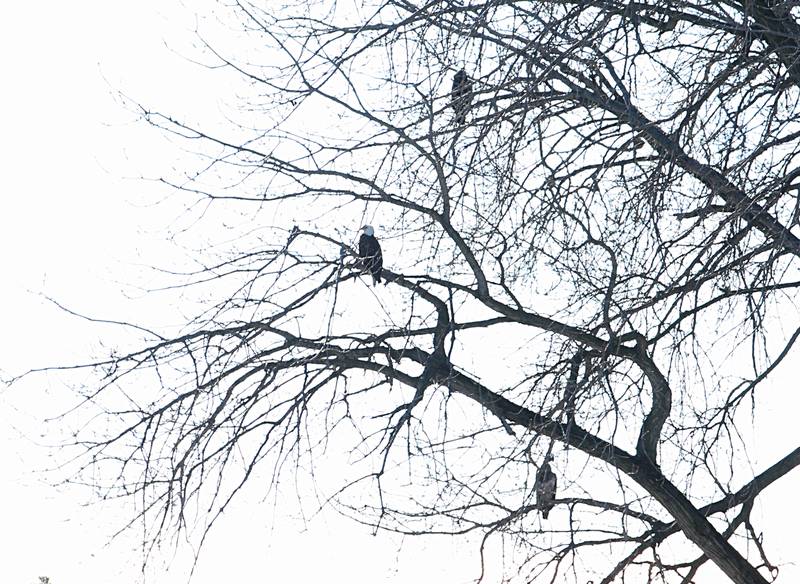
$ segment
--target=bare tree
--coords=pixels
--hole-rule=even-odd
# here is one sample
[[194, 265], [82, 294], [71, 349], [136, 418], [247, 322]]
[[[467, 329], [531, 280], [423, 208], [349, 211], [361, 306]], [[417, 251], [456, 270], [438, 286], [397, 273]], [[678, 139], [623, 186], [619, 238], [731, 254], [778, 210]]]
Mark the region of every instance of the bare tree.
[[[103, 378], [84, 390], [87, 408], [98, 408], [109, 431], [92, 424], [76, 441], [88, 470], [114, 493], [135, 497], [151, 537], [186, 525], [192, 501], [202, 501], [208, 528], [257, 469], [311, 476], [326, 451], [345, 453], [352, 465], [339, 470], [343, 488], [322, 494], [342, 511], [374, 527], [406, 533], [480, 533], [509, 539], [519, 552], [512, 568], [525, 580], [613, 582], [623, 574], [647, 582], [690, 582], [709, 560], [736, 583], [762, 583], [777, 577], [751, 513], [756, 498], [800, 463], [800, 447], [755, 473], [743, 461], [752, 443], [746, 427], [759, 388], [790, 354], [800, 332], [796, 306], [798, 235], [800, 36], [793, 3], [684, 1], [374, 0], [350, 4], [336, 0], [297, 0], [277, 9], [274, 3], [234, 2], [225, 22], [244, 32], [249, 44], [202, 36], [207, 65], [241, 76], [249, 101], [228, 128], [211, 128], [142, 106], [142, 119], [195, 147], [201, 163], [184, 177], [162, 177], [208, 214], [245, 210], [264, 220], [261, 233], [243, 233], [215, 257], [211, 253], [179, 281], [207, 303], [179, 334], [147, 332], [144, 347], [91, 364]], [[368, 288], [353, 240], [364, 223], [374, 224], [383, 247], [385, 286]], [[552, 454], [559, 487], [549, 519], [539, 519], [533, 485], [538, 466]], [[464, 68], [472, 86], [452, 95], [453, 77]]]

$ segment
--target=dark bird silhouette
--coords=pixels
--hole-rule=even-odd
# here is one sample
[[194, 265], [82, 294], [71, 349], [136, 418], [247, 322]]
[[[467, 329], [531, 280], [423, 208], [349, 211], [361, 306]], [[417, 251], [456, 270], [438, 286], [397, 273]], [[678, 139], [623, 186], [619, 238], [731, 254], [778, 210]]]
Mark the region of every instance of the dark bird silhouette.
[[378, 241], [374, 236], [374, 230], [370, 225], [366, 225], [361, 228], [363, 232], [359, 240], [359, 256], [362, 261], [362, 268], [372, 274], [374, 284], [380, 283], [383, 264], [382, 252], [381, 247]]
[[453, 79], [451, 98], [451, 104], [455, 113], [455, 121], [459, 126], [465, 123], [467, 114], [471, 107], [474, 95], [473, 92], [473, 84], [471, 80], [464, 69], [460, 69], [455, 75]]
[[557, 488], [557, 478], [550, 466], [549, 461], [553, 460], [552, 455], [548, 455], [542, 465], [537, 471], [535, 480], [536, 503], [542, 515], [543, 519], [547, 519], [550, 511], [553, 507]]

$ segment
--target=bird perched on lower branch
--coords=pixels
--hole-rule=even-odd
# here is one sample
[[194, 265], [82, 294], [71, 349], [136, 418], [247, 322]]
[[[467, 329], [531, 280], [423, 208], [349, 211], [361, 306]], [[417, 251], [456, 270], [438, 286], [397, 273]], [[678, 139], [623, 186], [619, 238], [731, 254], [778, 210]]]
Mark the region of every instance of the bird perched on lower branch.
[[553, 460], [552, 455], [547, 455], [544, 462], [541, 467], [537, 470], [535, 480], [536, 504], [542, 515], [542, 519], [547, 519], [550, 511], [553, 507], [557, 488], [557, 478], [550, 466], [549, 462]]

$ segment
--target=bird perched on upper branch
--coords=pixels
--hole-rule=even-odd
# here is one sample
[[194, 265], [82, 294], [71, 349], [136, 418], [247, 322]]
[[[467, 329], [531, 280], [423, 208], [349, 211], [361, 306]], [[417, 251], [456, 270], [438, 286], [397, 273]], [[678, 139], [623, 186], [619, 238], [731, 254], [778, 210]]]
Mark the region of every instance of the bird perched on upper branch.
[[361, 258], [362, 269], [370, 272], [373, 278], [373, 284], [381, 283], [381, 275], [383, 264], [382, 252], [381, 247], [378, 241], [374, 236], [374, 228], [369, 225], [365, 225], [361, 228], [363, 232], [359, 240], [359, 257]]
[[536, 504], [542, 515], [543, 519], [547, 519], [550, 511], [553, 507], [554, 503], [557, 485], [557, 478], [550, 466], [549, 462], [553, 460], [552, 455], [547, 455], [543, 464], [537, 471], [535, 479]]
[[465, 70], [461, 69], [455, 75], [453, 79], [451, 98], [451, 104], [455, 113], [455, 120], [456, 124], [461, 125], [465, 124], [467, 114], [472, 104], [473, 98], [473, 85]]

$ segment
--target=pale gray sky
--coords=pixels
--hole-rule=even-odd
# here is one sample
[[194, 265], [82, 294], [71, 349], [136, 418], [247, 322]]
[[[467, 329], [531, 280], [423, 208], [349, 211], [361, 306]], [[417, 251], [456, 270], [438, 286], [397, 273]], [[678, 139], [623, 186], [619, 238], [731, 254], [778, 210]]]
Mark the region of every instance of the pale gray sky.
[[[0, 23], [0, 49], [4, 62], [0, 109], [0, 238], [4, 283], [0, 315], [0, 370], [5, 375], [35, 366], [79, 360], [98, 348], [97, 330], [71, 319], [35, 294], [42, 290], [77, 309], [111, 318], [121, 306], [120, 285], [154, 254], [168, 253], [158, 233], [169, 209], [148, 206], [156, 197], [150, 186], [132, 178], [140, 171], [168, 168], [175, 160], [163, 158], [169, 150], [161, 139], [135, 124], [114, 94], [115, 88], [168, 110], [190, 103], [195, 107], [214, 107], [214, 91], [205, 91], [204, 75], [176, 53], [189, 48], [192, 13], [175, 1], [112, 2], [91, 0], [75, 3], [51, 1], [6, 3]], [[131, 510], [118, 504], [81, 506], [93, 500], [90, 492], [73, 488], [52, 488], [38, 471], [49, 465], [49, 435], [41, 436], [38, 412], [54, 412], [63, 401], [57, 376], [48, 375], [0, 394], [0, 557], [0, 584], [36, 584], [36, 576], [49, 575], [54, 584], [134, 583], [141, 578], [139, 558], [129, 553], [135, 530], [106, 546], [110, 532]], [[276, 508], [251, 489], [233, 506], [211, 536], [192, 581], [196, 583], [309, 581], [459, 584], [470, 581], [479, 573], [476, 541], [441, 538], [404, 539], [369, 535], [368, 531], [330, 512], [311, 520], [306, 531], [292, 506]], [[800, 522], [800, 510], [790, 503], [800, 491], [800, 475], [796, 474], [770, 488], [759, 503], [767, 544], [780, 562], [800, 561], [800, 544], [792, 528]], [[758, 468], [789, 451], [797, 443], [796, 432], [788, 439], [780, 428], [794, 428], [797, 398], [787, 397], [786, 385], [797, 386], [790, 370], [775, 380], [776, 398], [758, 411]], [[192, 551], [184, 544], [175, 558], [169, 551], [148, 572], [147, 583], [170, 584], [185, 582]], [[784, 565], [780, 582], [800, 582], [800, 566]], [[151, 305], [147, 313], [157, 319], [159, 308]]]
[[[98, 348], [98, 331], [66, 316], [35, 293], [42, 291], [87, 314], [115, 317], [123, 305], [120, 282], [157, 254], [168, 253], [168, 247], [158, 236], [158, 225], [169, 220], [169, 209], [150, 208], [150, 185], [128, 177], [170, 166], [174, 160], [160, 160], [157, 155], [168, 150], [156, 135], [135, 124], [113, 92], [129, 90], [132, 97], [170, 108], [198, 101], [203, 75], [164, 43], [168, 39], [181, 51], [193, 24], [190, 12], [176, 2], [87, 2], [15, 2], [4, 6], [0, 32], [5, 75], [0, 100], [0, 194], [0, 237], [4, 282], [0, 314], [7, 334], [0, 336], [0, 369], [5, 375], [40, 365], [82, 360]], [[49, 374], [0, 395], [0, 525], [0, 584], [36, 584], [38, 576], [49, 575], [54, 584], [134, 583], [140, 580], [140, 557], [131, 554], [135, 530], [108, 544], [109, 535], [131, 510], [118, 504], [94, 505], [91, 492], [76, 488], [52, 488], [41, 471], [52, 463], [51, 436], [41, 435], [39, 411], [55, 412], [65, 402], [58, 378]], [[431, 577], [447, 583], [469, 582], [478, 569], [474, 548], [439, 538], [413, 541], [371, 536], [368, 530], [329, 512], [305, 524], [292, 507], [276, 509], [260, 494], [249, 492], [230, 509], [210, 538], [192, 579], [192, 583], [309, 581], [374, 582], [419, 582]], [[175, 558], [169, 548], [148, 572], [147, 583], [160, 584], [185, 583], [193, 551], [184, 544]], [[397, 564], [398, 553], [412, 550], [418, 562]]]

